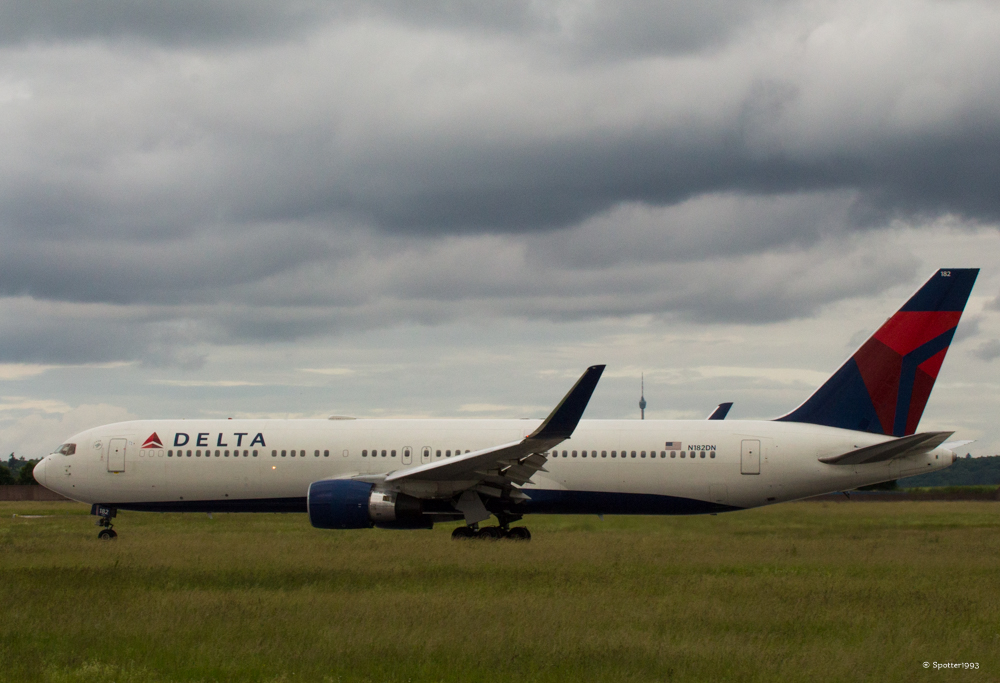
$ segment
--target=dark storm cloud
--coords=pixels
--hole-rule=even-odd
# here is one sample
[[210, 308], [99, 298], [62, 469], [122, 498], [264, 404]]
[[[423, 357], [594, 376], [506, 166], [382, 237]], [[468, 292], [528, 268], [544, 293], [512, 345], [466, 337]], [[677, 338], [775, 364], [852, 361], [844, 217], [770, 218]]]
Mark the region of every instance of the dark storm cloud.
[[[293, 340], [330, 332], [490, 316], [562, 320], [640, 314], [714, 321], [764, 322], [809, 315], [825, 304], [912, 281], [915, 259], [906, 252], [866, 255], [866, 239], [901, 221], [911, 226], [945, 216], [968, 227], [1000, 221], [1000, 49], [994, 37], [1000, 11], [988, 4], [868, 4], [617, 2], [573, 3], [358, 2], [24, 3], [0, 6], [0, 240], [0, 294], [16, 302], [74, 302], [68, 309], [18, 308], [17, 324], [0, 331], [5, 359], [47, 362], [121, 359], [192, 368], [203, 358], [197, 345]], [[112, 318], [94, 318], [88, 305], [113, 304]], [[76, 328], [76, 345], [56, 332]]]
[[24, 298], [4, 300], [0, 307], [5, 325], [0, 329], [0, 362], [53, 363], [87, 363], [142, 360], [149, 364], [195, 367], [203, 360], [197, 349], [199, 341], [219, 336], [211, 328], [211, 316], [205, 316], [200, 320], [185, 317], [186, 312], [132, 308], [91, 304], [82, 306], [44, 303]]
[[328, 3], [305, 0], [290, 0], [278, 3], [255, 0], [173, 0], [166, 2], [115, 0], [84, 1], [80, 0], [10, 0], [0, 5], [0, 41], [7, 43], [127, 38], [167, 43], [185, 43], [208, 44], [219, 42], [257, 40], [282, 36], [329, 16]]
[[9, 236], [0, 255], [0, 295], [78, 302], [126, 304], [141, 303], [173, 304], [218, 301], [223, 290], [267, 278], [291, 267], [332, 256], [333, 249], [304, 230], [287, 230], [280, 226], [255, 227], [216, 235], [209, 231], [184, 239], [145, 241], [75, 240], [71, 239], [34, 241]]
[[256, 0], [174, 0], [167, 2], [112, 0], [12, 0], [0, 6], [0, 43], [49, 42], [126, 39], [162, 45], [195, 45], [207, 47], [280, 40], [307, 33], [328, 22], [349, 23], [361, 21], [391, 22], [423, 29], [515, 34], [554, 43], [584, 56], [617, 59], [649, 54], [675, 54], [719, 45], [741, 25], [767, 15], [786, 0], [735, 3], [715, 0], [692, 4], [679, 1], [622, 0], [602, 3], [508, 1], [501, 3], [481, 3], [462, 0], [400, 0], [325, 2], [321, 0], [291, 0], [279, 3]]

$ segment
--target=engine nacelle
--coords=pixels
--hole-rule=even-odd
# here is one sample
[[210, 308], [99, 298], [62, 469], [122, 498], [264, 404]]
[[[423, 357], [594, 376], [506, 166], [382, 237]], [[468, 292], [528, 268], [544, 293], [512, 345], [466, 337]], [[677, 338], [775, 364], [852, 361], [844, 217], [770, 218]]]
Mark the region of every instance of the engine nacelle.
[[311, 484], [308, 491], [307, 504], [310, 521], [314, 527], [328, 529], [351, 529], [377, 527], [407, 529], [432, 528], [433, 522], [429, 516], [424, 515], [420, 499], [399, 492], [374, 490], [374, 484], [350, 480], [322, 480]]

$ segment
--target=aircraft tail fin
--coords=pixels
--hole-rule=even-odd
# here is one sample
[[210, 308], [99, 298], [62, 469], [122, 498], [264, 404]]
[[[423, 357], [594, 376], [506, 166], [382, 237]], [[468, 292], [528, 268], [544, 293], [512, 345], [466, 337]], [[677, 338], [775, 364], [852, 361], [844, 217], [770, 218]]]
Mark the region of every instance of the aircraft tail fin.
[[777, 420], [809, 423], [901, 437], [914, 434], [980, 269], [941, 269], [929, 280], [811, 396], [801, 406]]

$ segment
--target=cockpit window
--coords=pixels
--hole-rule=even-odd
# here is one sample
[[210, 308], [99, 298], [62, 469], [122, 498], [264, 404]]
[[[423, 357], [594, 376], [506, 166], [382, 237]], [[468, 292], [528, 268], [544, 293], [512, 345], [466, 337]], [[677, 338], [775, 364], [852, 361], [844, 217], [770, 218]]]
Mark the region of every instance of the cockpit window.
[[76, 444], [63, 444], [56, 452], [63, 455], [74, 455], [76, 450]]

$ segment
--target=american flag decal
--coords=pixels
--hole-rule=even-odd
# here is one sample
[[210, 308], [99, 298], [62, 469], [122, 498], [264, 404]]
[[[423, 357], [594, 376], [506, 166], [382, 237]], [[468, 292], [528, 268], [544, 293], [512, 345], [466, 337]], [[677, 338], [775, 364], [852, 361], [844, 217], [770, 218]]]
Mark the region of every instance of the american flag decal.
[[671, 441], [669, 442], [665, 442], [665, 448], [667, 449], [680, 450], [682, 447], [682, 442], [675, 442]]

